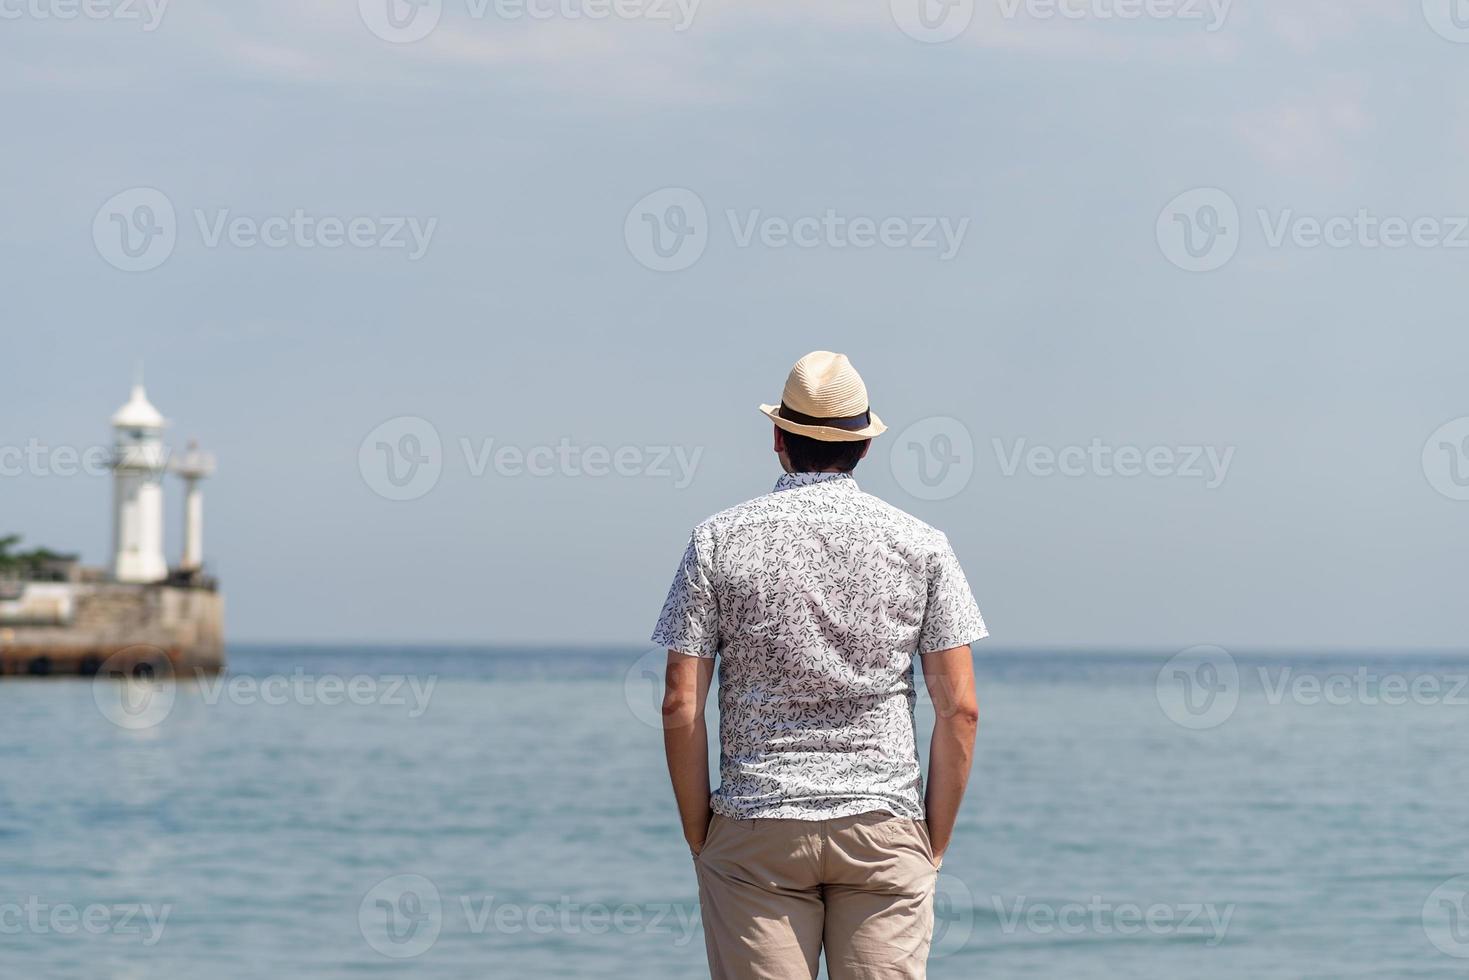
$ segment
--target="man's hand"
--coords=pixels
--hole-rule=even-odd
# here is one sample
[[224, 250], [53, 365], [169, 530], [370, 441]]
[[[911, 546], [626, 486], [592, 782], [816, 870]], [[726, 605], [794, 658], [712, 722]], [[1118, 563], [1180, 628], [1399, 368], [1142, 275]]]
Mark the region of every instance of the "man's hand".
[[929, 773], [925, 803], [927, 825], [936, 867], [948, 847], [969, 776], [978, 722], [978, 707], [974, 684], [972, 656], [969, 645], [922, 655], [922, 672], [936, 715], [929, 756]]
[[703, 849], [707, 834], [708, 824], [712, 817], [712, 810], [706, 820], [703, 831], [699, 833], [697, 840], [691, 836], [687, 828], [685, 830], [685, 839], [693, 855], [697, 857]]
[[662, 708], [665, 748], [668, 766], [685, 838], [692, 852], [697, 855], [702, 849], [711, 818], [708, 761], [708, 741], [704, 715], [704, 708], [714, 671], [714, 658], [696, 658], [671, 650], [668, 655], [665, 692]]

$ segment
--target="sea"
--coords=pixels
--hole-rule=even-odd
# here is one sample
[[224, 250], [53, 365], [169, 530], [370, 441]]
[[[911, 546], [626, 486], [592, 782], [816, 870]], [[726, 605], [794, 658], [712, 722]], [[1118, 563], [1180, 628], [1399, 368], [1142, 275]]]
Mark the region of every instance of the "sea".
[[[662, 651], [637, 649], [236, 646], [220, 679], [0, 680], [0, 976], [7, 978], [638, 978], [707, 977], [695, 881], [668, 787], [657, 714]], [[1465, 977], [1469, 959], [1469, 655], [1420, 653], [1020, 651], [980, 648], [975, 655], [981, 722], [970, 789], [938, 883], [929, 977], [1213, 978]], [[925, 746], [933, 710], [920, 696], [917, 719]]]

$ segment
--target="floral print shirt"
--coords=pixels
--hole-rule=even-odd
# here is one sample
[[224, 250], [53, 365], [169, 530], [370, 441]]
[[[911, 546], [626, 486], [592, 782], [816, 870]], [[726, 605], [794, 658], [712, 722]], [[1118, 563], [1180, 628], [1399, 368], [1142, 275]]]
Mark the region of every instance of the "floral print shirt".
[[964, 646], [987, 635], [985, 624], [952, 548], [944, 534], [860, 489], [850, 473], [783, 474], [773, 492], [717, 514], [695, 527], [651, 639], [681, 655], [719, 659], [720, 786], [711, 799], [713, 811], [730, 818], [788, 818], [819, 820], [877, 811], [914, 819], [923, 818], [922, 781], [913, 720], [915, 698], [913, 656]]

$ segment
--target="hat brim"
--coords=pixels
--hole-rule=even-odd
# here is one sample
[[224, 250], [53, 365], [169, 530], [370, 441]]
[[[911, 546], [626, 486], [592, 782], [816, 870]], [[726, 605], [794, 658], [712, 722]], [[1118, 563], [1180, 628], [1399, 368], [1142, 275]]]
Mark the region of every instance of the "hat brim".
[[779, 413], [779, 405], [762, 405], [758, 409], [765, 415], [779, 428], [790, 433], [830, 442], [851, 442], [862, 441], [873, 438], [885, 432], [887, 427], [874, 412], [869, 412], [869, 424], [861, 430], [851, 430], [832, 427], [797, 423], [781, 417]]

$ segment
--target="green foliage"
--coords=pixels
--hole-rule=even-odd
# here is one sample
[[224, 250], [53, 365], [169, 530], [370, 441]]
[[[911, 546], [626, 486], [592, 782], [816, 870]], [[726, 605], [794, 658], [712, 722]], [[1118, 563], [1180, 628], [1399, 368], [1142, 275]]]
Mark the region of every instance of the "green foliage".
[[45, 562], [71, 557], [53, 551], [45, 547], [39, 547], [26, 551], [13, 551], [22, 539], [21, 535], [11, 534], [0, 537], [0, 573], [9, 577], [28, 577], [38, 574]]

